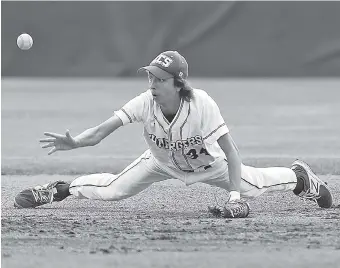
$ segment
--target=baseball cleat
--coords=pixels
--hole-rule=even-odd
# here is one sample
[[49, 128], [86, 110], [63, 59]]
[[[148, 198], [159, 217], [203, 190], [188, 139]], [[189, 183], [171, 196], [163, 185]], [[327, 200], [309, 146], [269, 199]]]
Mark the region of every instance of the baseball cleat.
[[326, 183], [321, 180], [311, 169], [308, 164], [300, 160], [297, 160], [293, 162], [291, 169], [295, 172], [298, 179], [302, 180], [304, 185], [303, 190], [299, 193], [294, 193], [299, 196], [303, 198], [315, 201], [320, 207], [325, 208], [330, 208], [333, 202], [333, 198], [329, 188]]
[[14, 199], [14, 207], [19, 208], [34, 208], [45, 204], [49, 204], [55, 201], [61, 201], [69, 195], [69, 192], [62, 191], [56, 188], [59, 186], [65, 186], [68, 184], [60, 180], [55, 182], [49, 183], [44, 185], [26, 189], [17, 194]]

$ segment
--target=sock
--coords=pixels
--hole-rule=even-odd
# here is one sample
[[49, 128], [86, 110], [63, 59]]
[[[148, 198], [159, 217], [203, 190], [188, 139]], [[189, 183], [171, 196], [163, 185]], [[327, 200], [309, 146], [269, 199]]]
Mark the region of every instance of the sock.
[[54, 199], [59, 200], [59, 201], [64, 199], [70, 195], [69, 188], [70, 184], [68, 183], [60, 183], [56, 185], [57, 192], [58, 193], [54, 194]]
[[297, 178], [297, 183], [295, 189], [293, 191], [295, 195], [299, 195], [301, 193], [304, 188], [304, 183], [302, 179], [298, 177]]

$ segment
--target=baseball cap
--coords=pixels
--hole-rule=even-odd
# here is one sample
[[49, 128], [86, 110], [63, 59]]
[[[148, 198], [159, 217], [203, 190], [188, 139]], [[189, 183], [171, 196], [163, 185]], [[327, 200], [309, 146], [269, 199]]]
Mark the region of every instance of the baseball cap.
[[158, 78], [161, 79], [167, 79], [173, 77], [179, 77], [185, 79], [188, 77], [188, 66], [187, 62], [183, 56], [176, 51], [165, 51], [160, 54], [147, 66], [139, 68], [137, 72], [144, 70], [148, 71]]

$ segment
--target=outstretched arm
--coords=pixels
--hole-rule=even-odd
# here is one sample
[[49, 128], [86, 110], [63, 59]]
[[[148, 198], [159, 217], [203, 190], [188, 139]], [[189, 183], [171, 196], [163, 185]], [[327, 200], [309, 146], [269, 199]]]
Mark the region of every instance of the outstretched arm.
[[230, 182], [230, 201], [236, 200], [240, 199], [240, 193], [241, 171], [241, 160], [238, 149], [230, 134], [228, 133], [218, 138], [218, 143], [221, 148], [224, 152], [227, 158], [228, 162], [228, 170]]
[[118, 116], [114, 115], [113, 116], [104, 122], [97, 126], [86, 130], [74, 138], [77, 148], [80, 147], [92, 146], [97, 144], [106, 137], [124, 124], [122, 123], [121, 119]]
[[65, 135], [55, 133], [45, 132], [44, 135], [50, 137], [39, 140], [43, 143], [47, 143], [41, 147], [46, 148], [53, 147], [48, 153], [48, 156], [55, 152], [59, 150], [69, 150], [81, 147], [92, 146], [97, 144], [106, 137], [121, 126], [123, 125], [121, 120], [118, 116], [114, 115], [104, 122], [97, 126], [88, 129], [83, 132], [75, 137], [72, 137], [69, 132], [69, 130], [67, 130]]

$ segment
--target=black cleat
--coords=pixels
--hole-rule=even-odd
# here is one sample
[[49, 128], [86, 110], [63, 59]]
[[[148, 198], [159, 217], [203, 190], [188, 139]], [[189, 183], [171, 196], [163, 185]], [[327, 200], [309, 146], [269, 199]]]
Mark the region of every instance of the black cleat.
[[303, 190], [299, 193], [294, 193], [303, 198], [312, 200], [317, 202], [318, 206], [324, 208], [330, 208], [333, 202], [333, 198], [329, 188], [328, 188], [327, 184], [322, 181], [311, 169], [306, 163], [300, 160], [297, 160], [293, 162], [291, 169], [295, 172], [298, 179], [302, 180], [304, 185]]
[[58, 187], [63, 186], [65, 189], [68, 184], [62, 181], [57, 181], [51, 183], [40, 186], [37, 186], [33, 188], [26, 189], [17, 194], [14, 200], [14, 207], [19, 208], [34, 208], [45, 204], [49, 204], [55, 201], [61, 201], [69, 195], [68, 189], [67, 192], [58, 190]]

